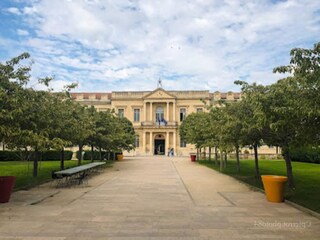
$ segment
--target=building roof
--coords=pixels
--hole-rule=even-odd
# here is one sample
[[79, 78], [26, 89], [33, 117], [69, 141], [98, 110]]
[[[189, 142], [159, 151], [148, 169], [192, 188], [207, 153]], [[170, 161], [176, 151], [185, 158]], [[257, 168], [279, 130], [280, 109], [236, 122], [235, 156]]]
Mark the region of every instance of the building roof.
[[111, 100], [112, 93], [98, 92], [72, 92], [71, 94], [72, 98], [76, 98], [77, 96], [82, 95], [83, 97], [83, 99], [89, 99], [90, 96], [95, 96], [94, 98], [98, 100], [102, 100], [100, 99], [104, 96], [107, 96], [107, 99], [110, 100]]
[[71, 94], [72, 98], [76, 99], [91, 100], [100, 100], [104, 99], [109, 100], [123, 98], [131, 98], [131, 99], [135, 98], [139, 99], [139, 98], [143, 99], [147, 97], [160, 90], [175, 98], [180, 98], [199, 97], [208, 98], [214, 100], [225, 99], [229, 99], [227, 95], [232, 95], [233, 99], [237, 100], [241, 98], [241, 92], [221, 92], [217, 91], [213, 92], [209, 92], [208, 90], [198, 91], [192, 90], [194, 91], [167, 91], [158, 87], [155, 91], [125, 91], [103, 92], [72, 92]]

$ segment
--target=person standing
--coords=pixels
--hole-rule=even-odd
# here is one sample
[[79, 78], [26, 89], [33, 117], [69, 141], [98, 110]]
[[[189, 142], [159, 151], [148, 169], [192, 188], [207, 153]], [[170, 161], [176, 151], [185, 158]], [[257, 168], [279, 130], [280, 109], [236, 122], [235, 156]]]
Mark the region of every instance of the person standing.
[[171, 148], [171, 156], [174, 157], [174, 148]]
[[169, 157], [171, 153], [171, 149], [169, 147], [167, 151], [169, 151], [167, 153], [168, 158]]

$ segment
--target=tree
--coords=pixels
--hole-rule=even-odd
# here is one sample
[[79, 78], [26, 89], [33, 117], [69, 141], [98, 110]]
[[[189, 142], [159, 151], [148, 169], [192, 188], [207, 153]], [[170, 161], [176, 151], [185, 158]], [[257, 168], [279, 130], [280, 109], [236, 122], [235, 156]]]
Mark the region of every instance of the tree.
[[296, 144], [304, 144], [299, 141], [299, 135], [298, 133], [301, 126], [301, 119], [299, 116], [299, 112], [296, 106], [296, 83], [289, 78], [280, 80], [275, 84], [271, 85], [268, 92], [265, 96], [265, 105], [264, 110], [266, 114], [270, 129], [265, 135], [264, 139], [268, 144], [281, 147], [282, 151], [286, 164], [289, 187], [292, 188], [294, 187], [294, 182], [290, 154], [290, 146], [294, 146]]
[[224, 124], [221, 125], [221, 137], [222, 141], [225, 145], [232, 144], [234, 147], [236, 154], [237, 167], [237, 171], [240, 172], [240, 160], [239, 153], [241, 145], [243, 145], [243, 137], [244, 139], [243, 132], [245, 131], [243, 121], [243, 111], [245, 110], [245, 106], [246, 105], [241, 102], [235, 102], [237, 103], [226, 104], [225, 108], [223, 108], [221, 112], [224, 123]]
[[221, 154], [220, 161], [220, 170], [221, 172], [224, 166], [224, 165], [222, 156], [225, 149], [225, 145], [222, 142], [222, 133], [221, 128], [225, 123], [223, 117], [223, 109], [221, 106], [221, 102], [219, 107], [211, 106], [207, 109], [211, 110], [209, 112], [209, 121], [207, 129], [207, 141], [210, 142], [211, 146], [215, 147], [215, 163], [217, 166], [218, 162], [218, 148], [220, 151], [220, 156]]
[[[92, 120], [93, 127], [94, 131], [93, 130], [87, 140], [87, 144], [89, 144], [91, 148], [91, 162], [95, 161], [94, 160], [94, 150], [96, 141], [96, 136], [99, 129], [97, 125], [98, 113], [96, 109], [92, 106], [91, 107], [87, 107], [87, 112]], [[101, 161], [101, 156], [100, 159]]]
[[112, 113], [108, 111], [109, 112], [98, 112], [95, 116], [95, 133], [92, 139], [93, 145], [97, 147], [99, 150], [100, 156], [100, 160], [102, 160], [102, 149], [104, 149], [110, 151], [112, 147], [111, 148], [112, 145], [113, 135], [116, 134], [114, 125], [116, 124], [116, 118]]
[[52, 130], [50, 134], [50, 139], [58, 138], [63, 140], [59, 146], [56, 146], [58, 151], [60, 149], [60, 169], [63, 170], [64, 168], [64, 151], [65, 147], [72, 146], [72, 141], [74, 137], [73, 127], [72, 124], [74, 124], [72, 112], [70, 109], [73, 109], [79, 103], [75, 103], [69, 96], [67, 92], [63, 93], [58, 93], [51, 95], [53, 96], [52, 100], [53, 102], [51, 106], [50, 117], [53, 121], [51, 123], [51, 128]]
[[319, 109], [320, 103], [320, 42], [317, 42], [312, 49], [296, 48], [292, 49], [290, 53], [291, 57], [290, 64], [286, 66], [281, 66], [274, 69], [273, 72], [286, 73], [290, 73], [294, 75], [288, 77], [286, 81], [295, 86], [295, 97], [291, 100], [295, 102], [297, 112], [301, 121], [299, 133], [301, 140], [303, 137], [303, 142], [313, 145], [320, 145], [320, 107]]
[[269, 103], [265, 106], [271, 131], [268, 137], [267, 141], [274, 145], [279, 145], [282, 149], [282, 153], [284, 157], [286, 164], [289, 187], [294, 189], [294, 181], [289, 148], [308, 144], [317, 145], [320, 143], [320, 136], [319, 132], [320, 126], [320, 112], [319, 108], [320, 104], [320, 43], [316, 43], [313, 49], [308, 49], [296, 48], [291, 50], [290, 54], [291, 56], [290, 65], [277, 67], [273, 72], [286, 73], [290, 73], [294, 75], [280, 80], [275, 84], [271, 85], [266, 99]]
[[[1, 95], [0, 105], [3, 107], [0, 115], [1, 129], [1, 140], [6, 142], [9, 147], [14, 148], [21, 148], [28, 149], [28, 147], [33, 147], [35, 154], [33, 172], [33, 176], [36, 177], [38, 173], [38, 162], [40, 158], [40, 151], [41, 151], [49, 147], [61, 144], [62, 140], [60, 139], [50, 139], [49, 135], [52, 130], [50, 126], [51, 120], [49, 116], [50, 109], [52, 108], [52, 96], [47, 91], [36, 91], [31, 88], [26, 88], [24, 87], [28, 82], [30, 78], [31, 64], [25, 66], [21, 65], [21, 61], [29, 58], [29, 54], [24, 53], [19, 56], [3, 64], [0, 65], [0, 77], [1, 81], [0, 88], [0, 97]], [[51, 78], [39, 79], [39, 82], [47, 86]]]
[[70, 110], [72, 113], [72, 117], [73, 115], [72, 121], [70, 124], [73, 134], [72, 140], [73, 144], [78, 145], [79, 148], [78, 165], [81, 165], [83, 158], [83, 147], [87, 144], [89, 139], [95, 132], [93, 116], [90, 113], [87, 108], [78, 104], [74, 104]]
[[115, 150], [123, 150], [130, 151], [134, 149], [135, 133], [132, 123], [126, 118], [124, 117], [120, 117], [116, 116], [116, 122], [115, 127], [116, 131], [114, 133], [114, 138]]
[[242, 86], [243, 96], [241, 102], [242, 109], [241, 113], [241, 117], [243, 124], [243, 129], [242, 133], [243, 137], [243, 143], [246, 145], [250, 145], [254, 148], [255, 168], [255, 175], [256, 179], [260, 179], [260, 174], [258, 160], [258, 147], [261, 143], [265, 130], [266, 126], [266, 117], [263, 107], [265, 103], [264, 96], [267, 92], [267, 88], [261, 85], [254, 83], [250, 85], [248, 83], [241, 81], [236, 81], [235, 83]]
[[15, 135], [13, 135], [11, 140], [6, 140], [9, 142], [9, 146], [19, 148], [18, 149], [31, 147], [34, 151], [33, 174], [35, 178], [38, 174], [38, 163], [41, 158], [41, 152], [50, 148], [59, 148], [63, 143], [64, 145], [64, 140], [60, 138], [51, 138], [50, 136], [54, 130], [52, 127], [52, 124], [54, 120], [51, 116], [51, 112], [53, 108], [52, 94], [44, 91], [36, 91], [32, 89], [25, 89], [25, 90], [17, 92], [18, 98], [24, 103], [21, 107], [21, 114], [20, 118], [15, 118], [15, 122], [19, 125], [18, 130]]
[[29, 80], [30, 76], [31, 64], [25, 65], [27, 66], [22, 65], [22, 62], [30, 57], [29, 53], [24, 53], [8, 61], [4, 64], [0, 62], [0, 142], [7, 142], [12, 139], [12, 135], [17, 135], [19, 132], [19, 123], [13, 119], [19, 119], [22, 115], [22, 108], [24, 103], [20, 97], [24, 95], [19, 93], [24, 91], [23, 87]]
[[[209, 129], [210, 125], [210, 116], [208, 113], [204, 112], [201, 112], [197, 113], [193, 113], [187, 116], [185, 120], [182, 123], [179, 128], [179, 133], [181, 137], [181, 138], [185, 139], [188, 143], [195, 144], [197, 149], [204, 147], [209, 146], [211, 142], [210, 141]], [[198, 149], [197, 152], [199, 152]]]

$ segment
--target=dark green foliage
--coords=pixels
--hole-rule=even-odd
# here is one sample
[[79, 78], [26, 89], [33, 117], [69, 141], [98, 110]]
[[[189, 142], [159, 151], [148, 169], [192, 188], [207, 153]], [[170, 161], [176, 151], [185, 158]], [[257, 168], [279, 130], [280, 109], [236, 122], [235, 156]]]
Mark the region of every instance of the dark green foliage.
[[[42, 160], [47, 161], [60, 160], [60, 156], [61, 152], [59, 151], [55, 151], [51, 150], [53, 151], [49, 151], [42, 153]], [[64, 154], [65, 161], [66, 160], [71, 160], [72, 158], [73, 152], [71, 151], [66, 151], [65, 149]]]
[[[120, 154], [120, 152], [115, 152], [117, 153], [111, 152], [102, 151], [101, 153], [102, 157], [102, 160], [117, 160], [117, 154]], [[84, 153], [83, 160], [91, 160], [91, 151], [87, 150], [88, 151], [83, 151]], [[96, 160], [100, 160], [100, 152], [98, 151], [94, 151], [93, 154], [93, 159]], [[79, 154], [79, 151], [76, 152], [78, 160], [80, 156]]]
[[15, 161], [20, 160], [20, 155], [21, 157], [20, 153], [22, 152], [16, 151], [0, 151], [0, 161]]
[[301, 162], [317, 163], [320, 164], [320, 147], [314, 147], [309, 146], [305, 147], [301, 147], [295, 148], [290, 149], [290, 156], [292, 160], [292, 161]]
[[[30, 151], [26, 152], [20, 151], [0, 151], [0, 161], [4, 161], [31, 160], [33, 161], [34, 159], [34, 152]], [[41, 154], [43, 162], [44, 161], [56, 161], [60, 159], [60, 151], [57, 151], [52, 150], [44, 152]], [[65, 151], [65, 160], [71, 160], [73, 152], [71, 151]]]

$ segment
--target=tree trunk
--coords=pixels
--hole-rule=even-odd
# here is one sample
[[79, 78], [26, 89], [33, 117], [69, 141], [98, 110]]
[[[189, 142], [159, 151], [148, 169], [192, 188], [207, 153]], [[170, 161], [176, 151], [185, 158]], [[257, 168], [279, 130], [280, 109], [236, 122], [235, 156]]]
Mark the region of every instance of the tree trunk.
[[197, 148], [197, 161], [199, 161], [200, 160], [199, 155], [199, 148]]
[[94, 147], [95, 146], [91, 145], [91, 162], [94, 162]]
[[30, 159], [29, 160], [30, 157], [28, 152], [28, 148], [26, 146], [24, 150], [23, 160], [25, 161], [29, 161]]
[[220, 171], [222, 171], [224, 167], [223, 154], [222, 150], [221, 152], [220, 150]]
[[64, 148], [62, 148], [60, 152], [60, 170], [64, 170]]
[[236, 146], [236, 156], [237, 170], [238, 174], [240, 171], [240, 163], [239, 150], [239, 146]]
[[217, 147], [215, 147], [215, 165], [218, 165], [218, 156]]
[[228, 167], [227, 166], [227, 150], [224, 155], [224, 168]]
[[37, 148], [35, 148], [35, 157], [33, 163], [33, 177], [37, 177], [38, 175], [38, 165], [40, 156], [39, 152]]
[[254, 143], [256, 144], [253, 144], [254, 151], [255, 163], [255, 177], [256, 179], [260, 179], [260, 175], [258, 161], [258, 144]]
[[110, 151], [108, 151], [107, 156], [107, 160], [110, 160]]
[[100, 161], [104, 160], [102, 158], [102, 151], [100, 146], [99, 149], [99, 155]]
[[113, 151], [113, 160], [117, 160], [116, 155], [115, 151], [114, 153]]
[[79, 144], [79, 154], [78, 165], [79, 167], [82, 163], [83, 157], [83, 153], [82, 155], [83, 151], [83, 145], [81, 144]]
[[283, 149], [283, 153], [286, 164], [287, 175], [288, 179], [288, 185], [290, 189], [296, 188], [295, 187], [294, 180], [293, 176], [291, 160], [289, 149], [289, 147], [284, 147]]
[[209, 148], [209, 161], [211, 161], [211, 150], [212, 150], [210, 145]]

